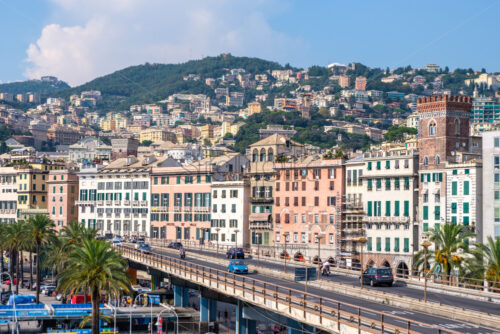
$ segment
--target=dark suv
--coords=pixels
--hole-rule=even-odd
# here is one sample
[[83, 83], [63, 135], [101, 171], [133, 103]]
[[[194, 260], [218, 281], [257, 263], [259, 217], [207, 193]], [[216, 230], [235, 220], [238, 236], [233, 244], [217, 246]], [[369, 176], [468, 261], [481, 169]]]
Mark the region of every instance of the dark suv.
[[168, 248], [176, 249], [179, 250], [183, 248], [183, 247], [182, 243], [178, 242], [171, 242], [168, 246]]
[[363, 273], [363, 284], [369, 284], [372, 286], [379, 285], [383, 285], [392, 286], [394, 281], [394, 277], [390, 268], [382, 267], [384, 268], [370, 268], [366, 269]]
[[226, 253], [227, 258], [234, 259], [244, 259], [245, 257], [244, 252], [242, 248], [237, 248], [231, 247]]

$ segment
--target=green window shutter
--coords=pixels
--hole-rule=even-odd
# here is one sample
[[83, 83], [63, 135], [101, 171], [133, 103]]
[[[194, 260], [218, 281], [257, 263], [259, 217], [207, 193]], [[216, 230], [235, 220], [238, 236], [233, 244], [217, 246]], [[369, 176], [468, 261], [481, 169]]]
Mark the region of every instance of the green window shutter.
[[425, 174], [427, 175], [427, 182], [431, 182], [431, 174], [429, 173]]
[[390, 169], [390, 162], [388, 159], [386, 162], [386, 169]]
[[382, 214], [381, 215], [382, 208], [381, 203], [383, 202], [379, 201], [378, 202], [378, 215], [376, 216], [381, 216]]
[[399, 209], [400, 202], [399, 201], [395, 201], [394, 204], [394, 216], [399, 216], [400, 212], [399, 211], [400, 207]]
[[390, 212], [391, 211], [390, 208], [390, 201], [386, 201], [385, 204], [385, 216], [389, 216], [391, 215]]
[[439, 174], [439, 182], [442, 182], [443, 180], [443, 173], [439, 173], [438, 176]]
[[372, 201], [368, 201], [367, 204], [367, 216], [372, 216]]
[[422, 184], [424, 181], [424, 173], [421, 173], [420, 176], [420, 180]]
[[372, 185], [373, 187], [372, 180], [373, 179], [368, 179], [367, 185], [368, 189], [368, 190], [372, 190]]
[[455, 202], [451, 203], [451, 213], [457, 213], [457, 204], [458, 203]]
[[432, 181], [435, 182], [436, 180], [436, 173], [432, 173]]
[[404, 185], [405, 189], [409, 189], [409, 179], [410, 178], [406, 177], [404, 179]]
[[458, 173], [458, 172], [455, 168], [452, 172], [453, 175], [457, 175]]
[[404, 238], [404, 252], [409, 252], [409, 238]]
[[463, 219], [463, 224], [464, 226], [468, 226], [469, 224], [469, 216], [464, 216]]
[[385, 250], [386, 252], [390, 252], [390, 237], [386, 237], [385, 240]]
[[372, 170], [372, 162], [368, 162], [367, 164], [367, 168], [368, 170]]
[[409, 217], [409, 201], [404, 201], [404, 215], [405, 217]]
[[177, 180], [176, 183], [179, 184], [181, 183], [181, 176], [177, 176]]
[[378, 178], [380, 179], [376, 179], [376, 181], [377, 189], [381, 189], [382, 179]]
[[463, 213], [467, 213], [468, 215], [469, 211], [469, 204], [468, 202], [464, 202], [463, 205]]
[[457, 217], [456, 216], [452, 216], [451, 219], [451, 223], [454, 225], [458, 224], [457, 223]]
[[429, 218], [429, 212], [428, 208], [429, 210], [428, 206], [423, 206], [423, 218], [424, 220], [428, 220]]
[[423, 232], [428, 232], [428, 223], [423, 223]]
[[465, 173], [466, 175], [470, 174], [470, 169], [465, 169]]
[[458, 189], [457, 185], [458, 185], [456, 181], [453, 181], [452, 184], [452, 195], [457, 195], [457, 187]]
[[367, 249], [368, 251], [372, 251], [372, 237], [368, 237], [367, 240]]
[[376, 240], [376, 250], [380, 252], [382, 248], [381, 247], [381, 237], [377, 237]]
[[400, 242], [399, 238], [396, 238], [394, 239], [395, 243], [394, 250], [395, 252], [399, 252], [399, 240]]
[[376, 169], [379, 170], [381, 169], [381, 163], [382, 162], [378, 161], [376, 163]]
[[385, 186], [386, 190], [390, 190], [391, 186], [391, 182], [390, 178], [386, 178], [385, 181]]
[[463, 188], [464, 195], [469, 195], [469, 183], [470, 185], [469, 181], [464, 181], [464, 190]]
[[435, 220], [440, 220], [440, 206], [435, 206]]

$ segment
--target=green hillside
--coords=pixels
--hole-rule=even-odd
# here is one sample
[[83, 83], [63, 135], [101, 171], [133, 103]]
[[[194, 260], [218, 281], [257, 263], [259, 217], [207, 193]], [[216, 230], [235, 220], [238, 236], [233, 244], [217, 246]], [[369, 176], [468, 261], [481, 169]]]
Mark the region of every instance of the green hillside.
[[0, 92], [16, 94], [21, 93], [29, 93], [27, 92], [39, 93], [43, 95], [47, 95], [64, 90], [66, 90], [71, 87], [66, 83], [62, 81], [53, 82], [49, 82], [38, 80], [29, 80], [25, 81], [0, 84]]
[[[148, 64], [133, 66], [93, 80], [80, 86], [61, 92], [58, 96], [68, 97], [72, 94], [78, 94], [83, 91], [90, 90], [100, 90], [103, 96], [103, 100], [98, 107], [102, 109], [126, 109], [133, 104], [151, 103], [166, 98], [173, 93], [186, 93], [214, 95], [213, 89], [203, 83], [205, 78], [217, 78], [227, 73], [227, 69], [243, 68], [250, 74], [262, 73], [268, 70], [284, 68], [280, 64], [256, 58], [240, 57], [226, 55], [214, 57], [209, 57], [199, 60], [194, 60], [179, 64]], [[183, 77], [188, 74], [198, 74], [202, 78], [198, 81], [184, 81]]]

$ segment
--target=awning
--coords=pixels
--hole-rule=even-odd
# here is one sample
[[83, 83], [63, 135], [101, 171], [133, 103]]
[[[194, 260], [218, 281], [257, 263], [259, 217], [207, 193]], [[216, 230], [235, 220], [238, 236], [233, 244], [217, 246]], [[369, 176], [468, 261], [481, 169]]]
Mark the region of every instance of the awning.
[[270, 219], [271, 214], [269, 213], [251, 213], [249, 217], [249, 220], [252, 221], [263, 221], [268, 222]]

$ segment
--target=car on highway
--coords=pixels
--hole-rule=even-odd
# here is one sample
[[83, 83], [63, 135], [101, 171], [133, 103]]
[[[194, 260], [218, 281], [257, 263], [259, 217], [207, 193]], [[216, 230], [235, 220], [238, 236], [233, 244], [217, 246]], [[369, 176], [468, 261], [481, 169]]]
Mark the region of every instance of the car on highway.
[[380, 268], [370, 268], [366, 269], [363, 273], [363, 284], [369, 284], [372, 286], [379, 285], [383, 285], [392, 286], [394, 281], [394, 277], [390, 268], [382, 267]]
[[182, 243], [178, 242], [171, 242], [167, 247], [169, 248], [176, 249], [178, 250], [183, 248], [183, 247]]
[[139, 250], [141, 253], [146, 254], [151, 254], [151, 248], [149, 244], [144, 243], [140, 245]]
[[226, 257], [232, 259], [244, 259], [245, 257], [244, 252], [242, 248], [238, 248], [232, 247], [226, 253]]
[[145, 244], [145, 243], [146, 242], [142, 241], [137, 242], [137, 240], [134, 246], [135, 249], [139, 249], [141, 246]]
[[231, 272], [235, 274], [244, 274], [248, 273], [248, 267], [246, 263], [242, 260], [238, 259], [234, 259], [230, 261], [228, 265], [228, 272]]
[[112, 245], [115, 246], [122, 246], [122, 241], [117, 239], [113, 239], [112, 241]]

